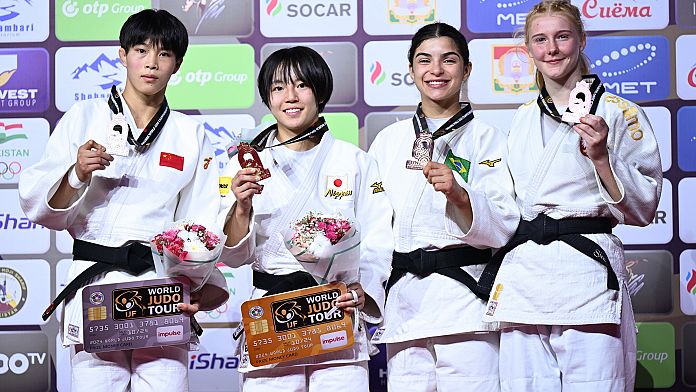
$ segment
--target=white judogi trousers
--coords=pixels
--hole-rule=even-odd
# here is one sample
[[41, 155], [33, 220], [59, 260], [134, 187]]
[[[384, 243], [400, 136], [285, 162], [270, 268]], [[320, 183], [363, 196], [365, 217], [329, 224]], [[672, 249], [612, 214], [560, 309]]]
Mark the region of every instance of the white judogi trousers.
[[500, 392], [499, 377], [499, 332], [486, 332], [484, 333], [470, 333], [435, 337], [387, 344], [388, 392], [463, 392], [467, 391], [486, 392]]
[[506, 328], [501, 331], [500, 352], [500, 378], [502, 391], [519, 392], [584, 392], [589, 391], [616, 392], [633, 391], [635, 375], [636, 342], [635, 333], [622, 325], [610, 324], [597, 324], [593, 325], [564, 326], [529, 325]]
[[260, 369], [240, 374], [242, 385], [242, 391], [249, 392], [334, 392], [344, 391], [369, 392], [368, 364], [366, 360], [353, 363], [341, 364], [326, 364], [299, 366], [278, 367], [267, 369]]
[[72, 392], [113, 392], [130, 391], [135, 392], [188, 391], [187, 349], [183, 346], [166, 346], [129, 350], [94, 353], [89, 353], [82, 350], [82, 345], [71, 345], [72, 387]]

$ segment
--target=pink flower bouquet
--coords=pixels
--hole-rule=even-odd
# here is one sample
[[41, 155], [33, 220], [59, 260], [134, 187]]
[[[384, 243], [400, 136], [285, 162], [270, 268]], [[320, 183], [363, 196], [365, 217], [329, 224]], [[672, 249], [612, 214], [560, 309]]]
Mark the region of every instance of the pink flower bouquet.
[[155, 257], [155, 268], [159, 276], [166, 276], [179, 275], [188, 277], [192, 282], [192, 292], [200, 289], [209, 278], [221, 253], [225, 239], [224, 235], [211, 231], [204, 226], [187, 220], [175, 222], [161, 233], [156, 234], [151, 241], [151, 248]]
[[291, 254], [299, 261], [306, 270], [314, 276], [318, 283], [324, 283], [337, 280], [355, 282], [353, 275], [357, 276], [359, 261], [359, 249], [360, 239], [357, 222], [352, 222], [339, 214], [331, 214], [309, 211], [300, 219], [295, 222], [285, 240], [286, 245]]

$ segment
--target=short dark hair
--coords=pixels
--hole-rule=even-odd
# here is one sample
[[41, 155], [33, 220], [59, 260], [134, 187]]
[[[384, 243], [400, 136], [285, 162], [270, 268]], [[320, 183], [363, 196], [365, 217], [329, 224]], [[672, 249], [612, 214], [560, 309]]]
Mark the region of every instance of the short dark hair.
[[469, 64], [469, 51], [467, 41], [463, 34], [451, 25], [440, 22], [436, 22], [422, 27], [416, 32], [411, 41], [411, 45], [408, 52], [408, 60], [410, 65], [412, 65], [414, 60], [415, 52], [422, 42], [429, 39], [443, 37], [448, 37], [452, 39], [460, 52], [464, 65]]
[[130, 49], [137, 45], [144, 44], [149, 40], [152, 44], [166, 50], [171, 50], [175, 55], [177, 60], [182, 60], [188, 48], [188, 32], [182, 22], [166, 10], [146, 9], [130, 16], [122, 26], [119, 37], [120, 45], [127, 53]]
[[284, 83], [294, 83], [293, 76], [307, 84], [314, 94], [318, 107], [318, 111], [322, 112], [333, 91], [333, 78], [329, 67], [321, 55], [314, 50], [304, 46], [293, 47], [280, 49], [271, 54], [264, 62], [259, 72], [257, 83], [259, 93], [263, 103], [269, 108], [270, 92], [273, 82], [278, 80]]

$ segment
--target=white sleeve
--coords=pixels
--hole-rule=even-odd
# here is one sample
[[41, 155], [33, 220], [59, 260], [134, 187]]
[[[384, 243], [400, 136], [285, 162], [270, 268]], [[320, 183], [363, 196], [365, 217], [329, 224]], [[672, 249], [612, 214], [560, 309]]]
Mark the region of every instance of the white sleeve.
[[54, 230], [63, 230], [69, 227], [77, 214], [84, 195], [90, 184], [79, 190], [66, 209], [55, 209], [49, 206], [48, 202], [54, 195], [64, 177], [76, 162], [78, 148], [87, 141], [86, 131], [90, 126], [95, 127], [84, 118], [90, 115], [84, 110], [82, 105], [76, 104], [63, 116], [50, 136], [43, 155], [37, 163], [25, 169], [20, 177], [19, 188], [20, 205], [24, 212], [30, 220]]
[[[247, 235], [242, 238], [239, 243], [231, 247], [224, 246], [220, 259], [221, 262], [233, 268], [252, 263], [256, 245], [256, 234], [255, 215], [252, 208], [252, 213], [250, 217], [249, 226]], [[219, 227], [223, 228], [230, 216], [233, 207], [236, 201], [235, 197], [231, 189], [226, 194], [220, 196], [220, 209], [218, 215], [218, 223]], [[236, 158], [228, 161], [221, 177], [227, 177], [232, 179], [241, 168]]]
[[512, 178], [507, 165], [507, 147], [506, 138], [503, 133], [492, 127], [480, 123], [476, 124], [475, 143], [471, 165], [475, 167], [475, 176], [467, 183], [461, 180], [460, 184], [469, 194], [473, 215], [473, 219], [470, 227], [465, 223], [462, 215], [458, 208], [447, 201], [445, 215], [445, 226], [448, 233], [477, 248], [500, 248], [508, 242], [516, 230], [520, 217], [519, 211], [514, 199], [514, 191]]
[[[609, 121], [609, 136], [607, 142], [610, 164], [622, 197], [618, 202], [614, 202], [602, 184], [599, 176], [595, 173], [602, 198], [606, 200], [611, 212], [621, 224], [645, 226], [652, 222], [657, 208], [661, 192], [663, 177], [660, 158], [656, 140], [652, 127], [642, 108], [628, 101], [619, 98], [627, 108], [614, 111], [615, 118]], [[609, 110], [613, 104], [607, 103]], [[669, 130], [658, 130], [665, 133]]]
[[360, 282], [366, 294], [374, 300], [378, 307], [379, 314], [371, 314], [363, 311], [363, 316], [367, 322], [375, 324], [381, 322], [386, 298], [384, 286], [391, 270], [391, 263], [394, 246], [391, 224], [392, 218], [392, 209], [382, 186], [382, 180], [379, 173], [377, 163], [372, 157], [364, 156], [365, 160], [361, 165], [361, 180], [356, 205], [356, 216], [360, 224], [361, 232], [360, 257]]

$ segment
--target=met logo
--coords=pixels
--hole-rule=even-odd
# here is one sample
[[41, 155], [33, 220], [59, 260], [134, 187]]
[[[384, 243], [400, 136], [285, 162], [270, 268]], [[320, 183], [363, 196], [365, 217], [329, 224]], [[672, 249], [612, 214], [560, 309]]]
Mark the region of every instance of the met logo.
[[532, 8], [536, 1], [526, 0], [495, 0], [491, 1], [479, 0], [467, 0], [467, 25], [470, 30], [475, 33], [512, 32], [519, 27], [525, 25], [527, 12]]
[[633, 101], [666, 99], [669, 95], [670, 85], [669, 75], [670, 63], [669, 42], [665, 37], [657, 36], [618, 36], [614, 37], [588, 37], [585, 53], [590, 60], [590, 73], [598, 74], [607, 91]]

